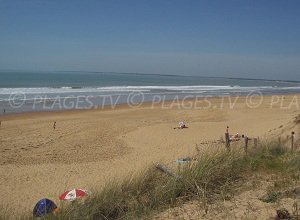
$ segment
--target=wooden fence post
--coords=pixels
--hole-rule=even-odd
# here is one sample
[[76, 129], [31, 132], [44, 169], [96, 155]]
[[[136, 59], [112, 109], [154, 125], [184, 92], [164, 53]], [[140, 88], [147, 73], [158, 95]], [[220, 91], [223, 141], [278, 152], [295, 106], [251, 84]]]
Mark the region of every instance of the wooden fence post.
[[258, 139], [256, 138], [253, 139], [254, 143], [254, 148], [257, 148], [258, 143]]
[[248, 136], [245, 136], [244, 140], [245, 142], [245, 153], [247, 156], [248, 150], [248, 143], [249, 139]]
[[176, 178], [179, 178], [179, 175], [178, 175], [168, 168], [166, 165], [157, 163], [156, 166], [157, 169], [169, 175], [170, 176], [172, 176]]
[[226, 127], [225, 140], [225, 147], [228, 149], [230, 149], [230, 143], [229, 130], [229, 126]]
[[291, 134], [291, 150], [293, 153], [294, 149], [294, 137], [295, 133], [294, 130]]
[[225, 135], [225, 144], [226, 148], [228, 148], [229, 150], [230, 146], [230, 142], [229, 133], [226, 132]]

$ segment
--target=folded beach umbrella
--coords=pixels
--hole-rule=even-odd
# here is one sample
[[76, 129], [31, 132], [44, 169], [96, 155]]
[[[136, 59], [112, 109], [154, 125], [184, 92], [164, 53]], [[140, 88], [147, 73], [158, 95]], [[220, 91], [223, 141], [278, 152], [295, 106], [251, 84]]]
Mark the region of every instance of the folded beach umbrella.
[[41, 217], [46, 216], [46, 215], [54, 212], [57, 208], [57, 207], [54, 202], [46, 198], [39, 200], [36, 204], [33, 210], [33, 216], [36, 217]]
[[79, 197], [82, 197], [88, 194], [89, 193], [85, 190], [81, 189], [73, 189], [68, 191], [67, 191], [60, 195], [59, 198], [61, 200], [67, 200], [72, 201]]

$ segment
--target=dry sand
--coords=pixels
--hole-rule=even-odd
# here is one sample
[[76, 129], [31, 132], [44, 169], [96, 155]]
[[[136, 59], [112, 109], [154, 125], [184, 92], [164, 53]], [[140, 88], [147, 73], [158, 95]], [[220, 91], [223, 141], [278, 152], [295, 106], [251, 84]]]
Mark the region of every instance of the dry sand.
[[[130, 108], [125, 105], [113, 109], [84, 110], [41, 113], [31, 113], [0, 116], [2, 123], [0, 134], [0, 199], [0, 206], [14, 209], [18, 207], [14, 212], [18, 214], [30, 212], [37, 201], [43, 197], [47, 197], [57, 202], [59, 194], [66, 190], [79, 187], [93, 191], [98, 189], [113, 178], [120, 179], [158, 161], [163, 161], [168, 164], [180, 157], [192, 155], [196, 144], [205, 149], [208, 145], [199, 143], [217, 140], [224, 134], [226, 126], [229, 125], [232, 133], [238, 132], [250, 136], [270, 137], [275, 134], [282, 134], [289, 133], [293, 128], [293, 120], [299, 113], [300, 95], [297, 95], [297, 104], [293, 95], [288, 95], [275, 105], [271, 103], [276, 101], [273, 97], [263, 97], [263, 102], [255, 108], [249, 108], [250, 104], [260, 103], [260, 98], [247, 99], [244, 97], [227, 99], [215, 98], [209, 99], [210, 105], [198, 101], [194, 107], [190, 108], [191, 100], [186, 100], [184, 106], [180, 106], [177, 101], [157, 104], [146, 103], [136, 108]], [[188, 129], [173, 129], [182, 120], [188, 121]], [[53, 121], [57, 122], [55, 131], [53, 127]], [[230, 106], [230, 99], [232, 104], [236, 101], [234, 107]]]
[[[201, 201], [197, 200], [187, 202], [177, 207], [168, 209], [161, 213], [156, 214], [151, 218], [156, 219], [167, 219], [174, 220], [178, 219], [185, 220], [194, 220], [205, 219], [209, 220], [222, 219], [236, 219], [259, 220], [274, 220], [276, 216], [276, 210], [285, 209], [292, 215], [295, 208], [295, 204], [300, 202], [299, 195], [298, 198], [293, 198], [282, 195], [280, 199], [273, 203], [269, 203], [262, 201], [268, 191], [268, 188], [273, 186], [276, 179], [276, 177], [269, 174], [255, 174], [255, 176], [249, 177], [248, 181], [241, 186], [235, 188], [235, 196], [229, 200], [220, 201], [220, 200], [212, 204], [208, 204], [205, 210]], [[299, 186], [299, 182], [295, 185]]]

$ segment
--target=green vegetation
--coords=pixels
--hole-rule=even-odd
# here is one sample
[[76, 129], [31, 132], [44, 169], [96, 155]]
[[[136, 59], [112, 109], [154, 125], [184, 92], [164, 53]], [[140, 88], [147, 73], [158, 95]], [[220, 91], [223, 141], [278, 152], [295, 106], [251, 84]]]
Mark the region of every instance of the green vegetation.
[[266, 198], [264, 198], [261, 200], [267, 203], [273, 203], [277, 201], [279, 199], [280, 193], [272, 191], [269, 191], [267, 194]]
[[[197, 199], [202, 203], [203, 207], [217, 199], [229, 199], [233, 193], [234, 185], [240, 182], [246, 181], [247, 175], [253, 172], [273, 172], [283, 175], [288, 175], [289, 172], [297, 173], [300, 166], [300, 155], [296, 154], [291, 154], [275, 142], [261, 143], [255, 151], [250, 151], [246, 156], [242, 150], [233, 149], [229, 152], [222, 147], [216, 147], [213, 151], [195, 156], [196, 160], [178, 170], [179, 178], [174, 178], [163, 173], [154, 168], [151, 168], [138, 176], [125, 180], [121, 183], [111, 183], [105, 187], [100, 193], [91, 197], [83, 203], [77, 203], [63, 209], [58, 218], [63, 219], [134, 219], [143, 217], [145, 218], [150, 217], [153, 211], [160, 211], [170, 207], [175, 206], [185, 201]], [[275, 202], [278, 198], [279, 194], [275, 192], [270, 192], [266, 202]]]
[[[101, 191], [90, 196], [83, 202], [75, 202], [65, 207], [61, 207], [57, 219], [137, 219], [139, 218], [150, 219], [152, 214], [183, 203], [190, 200], [198, 200], [205, 210], [207, 205], [219, 199], [225, 200], [231, 198], [235, 191], [235, 186], [246, 181], [248, 176], [256, 172], [277, 174], [283, 177], [288, 176], [290, 178], [299, 179], [300, 156], [297, 152], [292, 154], [275, 142], [260, 143], [256, 149], [250, 148], [246, 156], [242, 148], [236, 147], [230, 151], [226, 150], [222, 147], [211, 146], [215, 149], [206, 153], [195, 155], [196, 160], [183, 165], [177, 170], [178, 178], [173, 177], [159, 171], [154, 167], [147, 170], [139, 175], [125, 179], [123, 182], [112, 182], [106, 185]], [[280, 194], [275, 191], [270, 191], [265, 199], [265, 202], [276, 202]]]

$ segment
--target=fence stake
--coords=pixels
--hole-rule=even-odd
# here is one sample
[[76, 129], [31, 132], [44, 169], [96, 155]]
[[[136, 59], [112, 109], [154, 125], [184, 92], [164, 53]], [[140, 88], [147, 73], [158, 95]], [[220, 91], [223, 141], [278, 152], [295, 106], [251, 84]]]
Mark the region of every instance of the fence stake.
[[226, 132], [225, 135], [225, 144], [226, 148], [228, 148], [229, 150], [230, 146], [230, 142], [229, 133]]
[[248, 143], [249, 139], [248, 136], [245, 136], [244, 141], [245, 139], [245, 152], [247, 155], [248, 151]]
[[229, 126], [226, 127], [225, 138], [225, 147], [230, 150], [230, 143], [229, 130]]
[[291, 150], [293, 153], [294, 149], [294, 137], [295, 133], [294, 130], [291, 134]]
[[257, 148], [258, 143], [258, 139], [256, 138], [252, 139], [254, 140], [254, 148]]
[[179, 178], [179, 175], [178, 175], [168, 168], [166, 165], [157, 163], [156, 166], [157, 169], [169, 175], [170, 176], [172, 176], [176, 178]]

